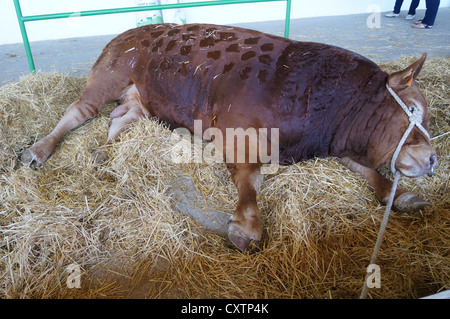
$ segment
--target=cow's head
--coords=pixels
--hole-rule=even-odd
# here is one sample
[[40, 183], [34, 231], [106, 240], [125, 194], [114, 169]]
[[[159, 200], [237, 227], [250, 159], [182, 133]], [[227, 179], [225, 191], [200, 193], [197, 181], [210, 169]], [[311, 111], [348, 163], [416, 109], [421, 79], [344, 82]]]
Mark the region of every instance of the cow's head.
[[[428, 137], [415, 126], [406, 139], [398, 155], [395, 165], [395, 169], [400, 171], [404, 175], [410, 177], [417, 177], [426, 174], [431, 175], [437, 162], [437, 157], [432, 148]], [[404, 103], [408, 109], [413, 112], [420, 112], [422, 116], [421, 126], [428, 132], [428, 120], [427, 103], [415, 80], [419, 73], [426, 59], [426, 52], [420, 58], [404, 70], [393, 73], [388, 76], [387, 84]], [[380, 141], [379, 150], [384, 154], [378, 154], [384, 161], [383, 166], [388, 166], [401, 139], [410, 124], [409, 117], [403, 109], [395, 99], [391, 93], [386, 88], [386, 96], [385, 103], [389, 104], [382, 108], [391, 111], [389, 119], [385, 124]]]

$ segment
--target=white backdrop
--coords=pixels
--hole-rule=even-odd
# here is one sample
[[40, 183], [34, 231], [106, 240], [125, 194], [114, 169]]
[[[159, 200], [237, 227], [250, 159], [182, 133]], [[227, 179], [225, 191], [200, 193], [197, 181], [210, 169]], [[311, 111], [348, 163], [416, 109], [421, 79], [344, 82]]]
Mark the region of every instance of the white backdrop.
[[[136, 22], [140, 13], [129, 13], [100, 16], [30, 22], [26, 24], [30, 41], [112, 34], [117, 34], [136, 26]], [[188, 23], [198, 22], [224, 24], [277, 20], [285, 19], [285, 2], [234, 5], [184, 9], [176, 14], [173, 9], [162, 13], [166, 22], [178, 22], [179, 17], [185, 18]], [[378, 5], [382, 12], [391, 11], [395, 0], [390, 0], [292, 0], [291, 19], [299, 18], [364, 13], [369, 15], [368, 8], [372, 5]], [[48, 13], [66, 12], [134, 6], [140, 1], [157, 1], [154, 0], [21, 0], [21, 6], [24, 15], [32, 15]], [[12, 0], [0, 0], [0, 44], [17, 43], [22, 41]], [[450, 0], [441, 0], [441, 7], [450, 7]], [[411, 1], [405, 0], [402, 9], [407, 10]], [[213, 0], [179, 0], [183, 2], [212, 1]], [[425, 1], [421, 1], [419, 9], [425, 8]], [[173, 3], [178, 0], [160, 0]], [[154, 14], [148, 11], [149, 16]]]

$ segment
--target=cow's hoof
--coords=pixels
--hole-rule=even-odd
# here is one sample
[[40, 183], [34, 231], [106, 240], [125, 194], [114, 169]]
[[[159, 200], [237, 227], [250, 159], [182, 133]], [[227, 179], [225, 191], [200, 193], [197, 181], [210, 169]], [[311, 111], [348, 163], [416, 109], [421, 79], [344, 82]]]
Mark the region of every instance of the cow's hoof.
[[255, 234], [253, 235], [247, 235], [241, 228], [238, 224], [231, 222], [228, 231], [228, 236], [230, 240], [237, 248], [243, 252], [247, 252], [249, 251], [249, 247], [251, 243], [257, 245], [259, 242], [260, 236]]
[[431, 206], [431, 204], [422, 198], [413, 193], [407, 192], [408, 193], [401, 194], [395, 201], [393, 206], [397, 211], [406, 213], [411, 212], [417, 211]]
[[36, 169], [41, 166], [43, 165], [43, 161], [41, 161], [37, 155], [31, 150], [30, 149], [26, 149], [22, 154], [21, 157], [21, 161], [26, 165], [32, 168], [32, 169]]

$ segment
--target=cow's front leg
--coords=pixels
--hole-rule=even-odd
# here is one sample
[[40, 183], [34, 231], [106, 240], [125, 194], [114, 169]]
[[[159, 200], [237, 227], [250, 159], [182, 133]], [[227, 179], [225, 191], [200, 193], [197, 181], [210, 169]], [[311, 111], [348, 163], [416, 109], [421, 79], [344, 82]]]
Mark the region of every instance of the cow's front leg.
[[[367, 180], [369, 184], [375, 191], [377, 197], [383, 204], [387, 203], [392, 186], [392, 182], [381, 175], [377, 170], [363, 166], [347, 157], [341, 158], [341, 163], [347, 167], [352, 171], [359, 174]], [[403, 188], [398, 187], [395, 194], [393, 206], [395, 210], [402, 212], [410, 212], [422, 209], [431, 205], [430, 203], [413, 193], [405, 191]]]
[[263, 175], [260, 174], [260, 164], [227, 164], [227, 167], [236, 186], [239, 199], [237, 205], [236, 210], [230, 220], [228, 232], [229, 238], [234, 245], [242, 251], [246, 251], [251, 241], [259, 242], [261, 238], [260, 213], [257, 203], [256, 198], [263, 180]]
[[95, 117], [98, 113], [103, 104], [86, 100], [82, 97], [81, 99], [71, 104], [67, 109], [64, 115], [50, 134], [38, 141], [31, 147], [23, 152], [21, 156], [22, 162], [35, 168], [42, 165], [52, 153], [59, 142], [67, 132], [79, 126], [89, 119]]

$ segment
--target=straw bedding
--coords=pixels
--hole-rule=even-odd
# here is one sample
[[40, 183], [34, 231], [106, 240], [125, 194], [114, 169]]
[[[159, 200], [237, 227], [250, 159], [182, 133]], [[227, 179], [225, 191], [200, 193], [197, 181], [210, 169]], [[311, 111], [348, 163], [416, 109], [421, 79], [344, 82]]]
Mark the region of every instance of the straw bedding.
[[[251, 254], [239, 253], [219, 232], [210, 230], [182, 211], [192, 209], [224, 216], [231, 214], [238, 198], [224, 164], [174, 164], [171, 160], [171, 130], [153, 120], [140, 121], [120, 136], [113, 146], [103, 147], [109, 123], [108, 115], [115, 105], [107, 105], [98, 117], [68, 134], [45, 165], [35, 171], [22, 165], [17, 159], [22, 150], [51, 131], [67, 106], [79, 96], [85, 85], [85, 78], [73, 78], [60, 74], [38, 74], [0, 88], [0, 298], [115, 298], [136, 297], [161, 298], [358, 298], [362, 286], [384, 209], [377, 201], [365, 181], [342, 166], [333, 158], [313, 160], [281, 168], [277, 174], [266, 176], [258, 200], [263, 216], [263, 241], [259, 249]], [[381, 268], [381, 288], [369, 291], [370, 298], [417, 298], [450, 288], [450, 200], [449, 196], [450, 136], [450, 113], [449, 102], [450, 64], [448, 59], [427, 60], [418, 81], [429, 103], [431, 137], [440, 161], [433, 178], [401, 179], [400, 184], [424, 197], [433, 204], [432, 208], [410, 215], [394, 213], [390, 218], [378, 261]], [[67, 288], [67, 266], [77, 264], [82, 272], [80, 289]], [[413, 57], [381, 65], [387, 71], [398, 70], [412, 63]], [[99, 166], [90, 155], [97, 147], [106, 152], [111, 159]], [[175, 181], [192, 180], [188, 193], [181, 197]]]

